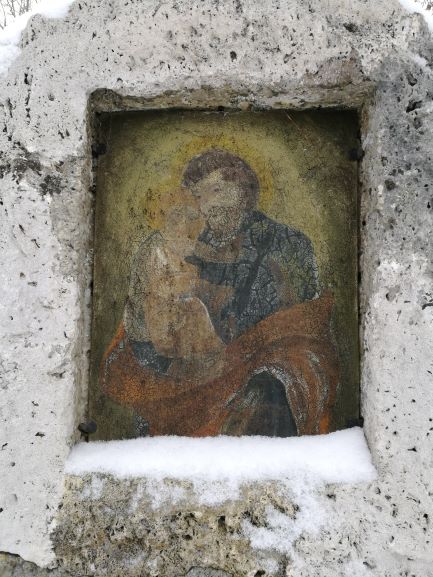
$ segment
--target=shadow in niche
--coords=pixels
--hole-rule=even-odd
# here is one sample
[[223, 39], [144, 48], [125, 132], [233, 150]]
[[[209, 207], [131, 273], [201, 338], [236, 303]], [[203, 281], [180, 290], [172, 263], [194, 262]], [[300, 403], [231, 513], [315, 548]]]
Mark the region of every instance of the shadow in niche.
[[241, 390], [234, 400], [238, 409], [229, 416], [223, 428], [222, 434], [235, 435], [260, 435], [276, 437], [286, 437], [297, 436], [297, 426], [288, 402], [285, 387], [278, 379], [268, 372], [264, 371], [253, 376], [242, 391]]

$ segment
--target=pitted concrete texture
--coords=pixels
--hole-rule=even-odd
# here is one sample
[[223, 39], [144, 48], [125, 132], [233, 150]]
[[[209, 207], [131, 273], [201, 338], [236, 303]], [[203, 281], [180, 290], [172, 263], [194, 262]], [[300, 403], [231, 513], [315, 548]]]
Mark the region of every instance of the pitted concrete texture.
[[[421, 16], [407, 14], [396, 0], [290, 0], [286, 2], [245, 0], [128, 1], [76, 0], [65, 20], [48, 20], [35, 15], [22, 35], [20, 55], [0, 82], [1, 258], [1, 440], [0, 549], [46, 567], [58, 564], [51, 536], [68, 535], [70, 563], [82, 524], [72, 524], [57, 511], [66, 486], [65, 504], [77, 491], [63, 477], [64, 462], [86, 410], [91, 293], [92, 231], [92, 120], [96, 111], [174, 107], [305, 108], [313, 106], [354, 107], [360, 109], [362, 142], [360, 230], [361, 240], [362, 409], [366, 435], [381, 478], [372, 488], [345, 487], [335, 491], [335, 499], [324, 497], [336, 507], [331, 524], [316, 535], [304, 534], [298, 539], [296, 564], [288, 564], [287, 575], [296, 566], [296, 576], [425, 577], [433, 576], [432, 505], [433, 372], [431, 350], [433, 339], [432, 243], [431, 238], [433, 206], [432, 118], [433, 52], [431, 37]], [[218, 534], [216, 526], [206, 537], [212, 546]], [[87, 547], [75, 549], [79, 566]], [[235, 575], [249, 574], [238, 562]], [[188, 569], [204, 566], [192, 558]], [[103, 575], [104, 561], [94, 572]], [[226, 570], [222, 563], [211, 568]]]
[[0, 577], [67, 577], [66, 572], [62, 569], [54, 569], [52, 570], [40, 567], [33, 563], [24, 561], [21, 557], [4, 553], [0, 553]]
[[217, 499], [215, 488], [203, 487], [198, 492], [191, 482], [168, 480], [158, 482], [140, 479], [134, 480], [120, 480], [104, 475], [93, 475], [82, 478], [68, 477], [66, 491], [53, 539], [56, 556], [61, 567], [73, 576], [90, 575], [101, 575], [139, 577], [143, 575], [151, 577], [228, 577], [242, 575], [282, 575], [287, 565], [286, 554], [267, 547], [263, 550], [251, 548], [249, 530], [268, 530], [270, 512], [281, 515], [290, 522], [295, 522], [296, 509], [283, 483], [273, 482], [245, 485], [238, 496], [231, 495], [228, 488], [226, 498]]
[[230, 577], [230, 575], [224, 571], [216, 570], [211, 568], [207, 568], [193, 567], [184, 577]]
[[[4, 554], [0, 554], [0, 577], [68, 577], [70, 573], [63, 569], [43, 569], [32, 563], [24, 561], [18, 556]], [[190, 569], [186, 574], [176, 576], [179, 577], [233, 577], [226, 572], [210, 567], [199, 567], [197, 566]]]
[[[397, 536], [402, 535], [400, 513], [407, 514], [407, 506], [397, 491], [393, 492], [381, 481], [350, 486], [312, 485], [301, 491], [285, 480], [245, 484], [237, 492], [227, 483], [203, 485], [169, 479], [159, 482], [144, 479], [120, 480], [107, 475], [93, 474], [82, 477], [67, 477], [65, 491], [55, 530], [52, 535], [58, 567], [73, 577], [87, 575], [119, 577], [126, 573], [131, 577], [183, 577], [191, 567], [217, 568], [233, 577], [272, 577], [322, 575], [328, 577], [404, 576], [407, 567], [395, 556], [391, 544]], [[407, 534], [426, 544], [424, 558], [411, 557], [412, 574], [418, 576], [431, 575], [432, 564], [428, 557], [429, 519], [418, 510]], [[390, 547], [384, 548], [384, 540], [390, 540]]]

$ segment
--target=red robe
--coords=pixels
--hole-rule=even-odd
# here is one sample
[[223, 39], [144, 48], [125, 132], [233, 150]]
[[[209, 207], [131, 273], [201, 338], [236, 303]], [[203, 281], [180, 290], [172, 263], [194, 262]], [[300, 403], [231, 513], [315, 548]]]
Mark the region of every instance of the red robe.
[[100, 371], [100, 382], [104, 393], [117, 402], [131, 408], [149, 422], [150, 435], [211, 436], [221, 434], [224, 423], [233, 411], [246, 410], [242, 400], [242, 390], [247, 384], [251, 376], [264, 369], [274, 374], [284, 385], [288, 403], [295, 419], [298, 435], [325, 433], [329, 431], [331, 410], [334, 403], [339, 378], [338, 361], [330, 329], [330, 320], [333, 303], [332, 295], [326, 294], [317, 299], [301, 303], [274, 313], [247, 330], [235, 340], [227, 345], [217, 360], [219, 369], [213, 373], [212, 366], [204, 377], [177, 377], [160, 374], [150, 368], [141, 366], [135, 357], [122, 322], [102, 361]]

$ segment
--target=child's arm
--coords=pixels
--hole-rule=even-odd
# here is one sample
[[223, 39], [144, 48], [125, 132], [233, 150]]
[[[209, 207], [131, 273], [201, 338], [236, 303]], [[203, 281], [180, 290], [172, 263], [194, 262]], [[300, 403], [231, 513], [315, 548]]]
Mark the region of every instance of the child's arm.
[[197, 278], [194, 267], [179, 260], [175, 254], [163, 247], [156, 247], [149, 260], [150, 267], [147, 286], [143, 296], [143, 310], [150, 339], [159, 353], [172, 358], [186, 358], [203, 355], [222, 350], [224, 345], [216, 333], [209, 316], [207, 309], [200, 299], [192, 296]]

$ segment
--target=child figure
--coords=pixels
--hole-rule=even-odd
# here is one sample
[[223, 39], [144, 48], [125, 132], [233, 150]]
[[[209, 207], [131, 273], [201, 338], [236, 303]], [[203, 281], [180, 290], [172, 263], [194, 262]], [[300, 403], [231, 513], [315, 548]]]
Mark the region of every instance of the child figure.
[[167, 375], [186, 371], [195, 376], [208, 367], [212, 357], [222, 351], [224, 345], [214, 329], [206, 307], [196, 295], [200, 279], [195, 266], [186, 262], [185, 258], [193, 253], [196, 241], [203, 227], [203, 222], [197, 210], [190, 205], [174, 206], [167, 214], [164, 229], [153, 233], [143, 242], [133, 262], [128, 300], [125, 309], [124, 320], [126, 332], [130, 340], [149, 343], [157, 354], [171, 360]]

